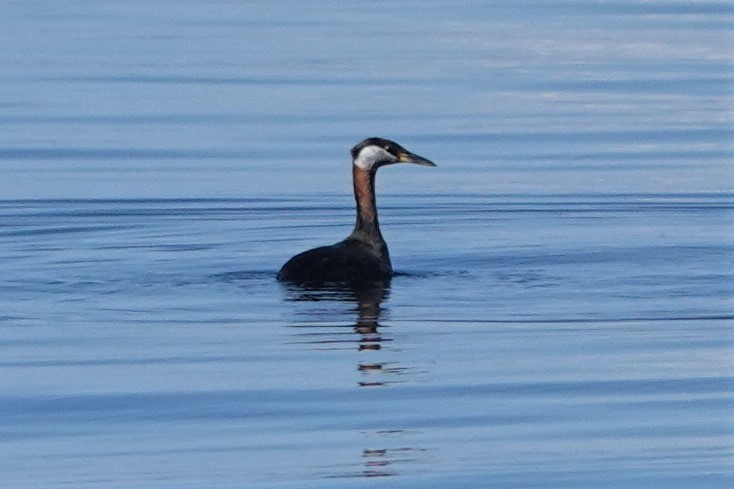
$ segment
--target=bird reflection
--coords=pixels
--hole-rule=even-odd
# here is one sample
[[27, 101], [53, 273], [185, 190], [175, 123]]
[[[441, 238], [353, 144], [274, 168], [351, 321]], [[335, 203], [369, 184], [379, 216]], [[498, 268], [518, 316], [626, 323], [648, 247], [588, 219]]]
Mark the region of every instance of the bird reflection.
[[[380, 350], [393, 338], [381, 332], [380, 318], [387, 312], [383, 305], [390, 295], [390, 278], [355, 284], [335, 283], [310, 287], [291, 285], [286, 286], [288, 300], [307, 303], [310, 307], [299, 315], [308, 315], [308, 321], [291, 326], [300, 330], [297, 336], [308, 338], [304, 343], [323, 349], [342, 348], [346, 345], [359, 351], [357, 368], [360, 378], [358, 387], [383, 387], [398, 382], [384, 380], [388, 376], [401, 375], [411, 370], [394, 361], [378, 361], [373, 353]], [[361, 448], [355, 466], [326, 466], [325, 478], [379, 478], [399, 475], [404, 464], [422, 463], [424, 449], [413, 447], [405, 443], [412, 433], [399, 428], [364, 431], [369, 448]], [[353, 304], [356, 317], [355, 323], [347, 325], [334, 324], [332, 317], [342, 317], [344, 304]]]
[[[298, 286], [288, 286], [289, 299], [294, 301], [326, 304], [315, 316], [321, 316], [322, 311], [331, 316], [328, 310], [329, 306], [347, 303], [353, 303], [357, 316], [356, 321], [350, 328], [360, 336], [344, 340], [333, 334], [323, 337], [323, 332], [310, 332], [309, 336], [319, 335], [317, 339], [312, 342], [319, 344], [332, 344], [347, 341], [351, 343], [356, 340], [360, 351], [380, 350], [383, 343], [391, 341], [391, 338], [383, 336], [380, 332], [380, 318], [383, 312], [382, 303], [389, 297], [391, 280], [389, 278], [357, 283], [332, 283], [316, 287]], [[372, 363], [359, 363], [358, 371], [367, 373], [381, 370], [384, 364]], [[314, 328], [314, 325], [304, 327]]]

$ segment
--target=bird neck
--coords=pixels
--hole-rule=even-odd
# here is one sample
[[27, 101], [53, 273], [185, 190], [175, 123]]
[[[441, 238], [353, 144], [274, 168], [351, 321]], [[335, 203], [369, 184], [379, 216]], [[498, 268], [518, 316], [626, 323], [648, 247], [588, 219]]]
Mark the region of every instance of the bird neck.
[[353, 178], [354, 192], [357, 208], [356, 222], [352, 237], [369, 242], [384, 242], [379, 227], [375, 194], [375, 180], [376, 170], [365, 170], [353, 165]]

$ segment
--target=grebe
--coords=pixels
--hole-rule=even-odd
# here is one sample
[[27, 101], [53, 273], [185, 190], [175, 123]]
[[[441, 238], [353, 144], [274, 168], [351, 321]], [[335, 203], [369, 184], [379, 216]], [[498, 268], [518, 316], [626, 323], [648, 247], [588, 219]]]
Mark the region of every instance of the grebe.
[[395, 163], [413, 163], [426, 166], [436, 166], [433, 162], [410, 152], [393, 141], [380, 138], [369, 138], [351, 148], [353, 184], [357, 210], [356, 222], [353, 232], [344, 240], [333, 245], [315, 248], [301, 253], [293, 257], [284, 264], [277, 276], [278, 281], [302, 284], [314, 284], [334, 282], [357, 283], [372, 280], [386, 279], [392, 276], [393, 272], [388, 250], [379, 228], [375, 196], [375, 177], [378, 168]]

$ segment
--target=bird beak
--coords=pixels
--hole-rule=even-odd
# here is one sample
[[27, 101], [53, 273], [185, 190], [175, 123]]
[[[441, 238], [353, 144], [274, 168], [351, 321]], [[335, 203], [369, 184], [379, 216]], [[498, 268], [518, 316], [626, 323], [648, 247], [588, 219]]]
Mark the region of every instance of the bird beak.
[[402, 151], [398, 154], [398, 158], [397, 162], [402, 163], [412, 163], [420, 165], [427, 166], [435, 167], [436, 165], [431, 161], [418, 155], [406, 151], [402, 152]]

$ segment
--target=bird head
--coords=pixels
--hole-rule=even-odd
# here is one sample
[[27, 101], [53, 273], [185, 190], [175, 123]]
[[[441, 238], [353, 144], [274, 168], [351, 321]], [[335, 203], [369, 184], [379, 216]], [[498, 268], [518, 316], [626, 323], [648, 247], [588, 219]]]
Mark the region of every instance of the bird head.
[[354, 165], [363, 170], [368, 171], [372, 171], [382, 166], [398, 163], [412, 163], [427, 166], [436, 166], [434, 163], [427, 159], [410, 152], [395, 142], [381, 138], [373, 137], [364, 140], [352, 148], [351, 153]]

